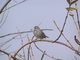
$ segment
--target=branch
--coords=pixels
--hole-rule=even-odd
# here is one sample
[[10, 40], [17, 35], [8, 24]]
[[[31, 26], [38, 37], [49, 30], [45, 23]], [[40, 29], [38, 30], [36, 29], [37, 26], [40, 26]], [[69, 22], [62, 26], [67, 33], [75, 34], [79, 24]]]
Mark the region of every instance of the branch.
[[2, 43], [0, 43], [0, 47], [2, 47], [14, 39], [19, 35], [17, 35], [8, 40]]
[[[80, 26], [79, 17], [78, 10], [76, 8], [77, 20], [77, 22], [80, 30]], [[77, 4], [74, 5], [77, 6]]]
[[5, 5], [4, 5], [0, 11], [0, 15], [2, 13], [5, 7], [9, 4], [11, 0], [8, 0]]
[[45, 50], [42, 55], [41, 60], [43, 60], [45, 54]]
[[78, 29], [76, 22], [74, 18], [74, 16], [72, 16], [72, 18], [76, 27], [77, 31]]
[[[7, 34], [0, 36], [0, 38], [6, 37], [11, 35], [20, 34], [29, 33], [33, 31], [31, 30], [29, 31], [17, 32]], [[40, 29], [43, 31], [50, 31], [48, 30], [53, 31], [52, 29], [51, 29]]]
[[6, 9], [1, 12], [3, 12], [9, 9], [22, 3], [26, 1], [27, 0], [24, 0], [20, 2]]
[[12, 35], [17, 34], [21, 34], [31, 32], [33, 31], [22, 31], [24, 32], [19, 32], [11, 33], [0, 36], [0, 38], [1, 38]]
[[[28, 53], [27, 60], [31, 60], [28, 58], [30, 57], [31, 59], [32, 60], [32, 59], [30, 52], [31, 49], [32, 55], [33, 55], [31, 44], [29, 44], [28, 51]], [[30, 41], [30, 39], [28, 35], [27, 36], [28, 41]], [[33, 41], [33, 36], [32, 39]]]
[[55, 43], [65, 46], [79, 54], [80, 52], [73, 48], [64, 43], [55, 41], [53, 42], [53, 40], [32, 40], [26, 43], [18, 49], [14, 55], [14, 57], [17, 55], [22, 48], [32, 43], [37, 42], [45, 42]]
[[28, 50], [28, 56], [27, 60], [31, 60], [29, 59], [30, 53], [30, 49], [31, 45], [29, 45]]
[[9, 53], [6, 52], [2, 50], [0, 50], [0, 52], [1, 52], [9, 56]]
[[[25, 51], [23, 47], [23, 56], [24, 60], [26, 60]], [[21, 45], [23, 45], [23, 41], [22, 36], [23, 35], [19, 34], [21, 41]], [[19, 33], [19, 29], [17, 27], [17, 29]]]
[[[62, 32], [62, 35], [72, 48], [74, 48], [67, 38], [66, 38], [64, 34]], [[60, 33], [61, 31], [55, 21], [53, 21], [55, 25], [59, 31]]]
[[[0, 53], [1, 52], [7, 55], [8, 56], [10, 56], [10, 53], [8, 53], [0, 49]], [[13, 58], [15, 60], [20, 60], [18, 59], [12, 55], [11, 54], [11, 58]]]
[[41, 52], [45, 55], [49, 57], [50, 58], [57, 60], [62, 60], [57, 58], [56, 58], [47, 54], [46, 51], [44, 54], [44, 51], [37, 46], [35, 42], [34, 43], [35, 47]]
[[78, 57], [74, 56], [75, 60], [77, 60], [77, 58]]
[[55, 41], [57, 41], [61, 36], [63, 31], [66, 24], [66, 23], [68, 16], [69, 11], [68, 11], [66, 16], [65, 19], [62, 29], [59, 35]]
[[3, 13], [3, 15], [0, 22], [0, 28], [3, 26], [6, 21], [8, 17], [9, 11], [8, 12], [5, 18], [4, 18], [6, 11]]

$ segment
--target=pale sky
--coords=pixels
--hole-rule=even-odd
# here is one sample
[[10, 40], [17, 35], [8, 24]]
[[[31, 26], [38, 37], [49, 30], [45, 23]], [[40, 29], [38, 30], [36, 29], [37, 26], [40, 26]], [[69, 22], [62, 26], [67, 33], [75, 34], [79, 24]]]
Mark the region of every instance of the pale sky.
[[[5, 34], [14, 32], [23, 31], [28, 31], [34, 27], [34, 26], [38, 25], [40, 28], [45, 29], [52, 29], [55, 31], [45, 31], [45, 34], [50, 37], [47, 39], [51, 40], [55, 40], [59, 34], [59, 32], [56, 27], [53, 23], [52, 21], [55, 20], [60, 28], [61, 29], [63, 25], [65, 17], [67, 13], [66, 7], [67, 9], [68, 5], [69, 4], [65, 1], [67, 0], [27, 0], [27, 1], [10, 9], [10, 10], [6, 12], [5, 17], [7, 14], [8, 13], [9, 13], [7, 19], [5, 23], [0, 29], [0, 36]], [[80, 56], [76, 55], [75, 52], [64, 46], [58, 44], [44, 43], [40, 42], [36, 44], [41, 48], [41, 49], [46, 51], [50, 56], [55, 56], [53, 57], [59, 58], [63, 60], [75, 60], [74, 56], [76, 56], [78, 60], [80, 60]], [[77, 50], [78, 46], [75, 42], [74, 39], [74, 35], [77, 35], [78, 38], [78, 36], [76, 28], [74, 23], [71, 17], [69, 16], [64, 30], [64, 34], [70, 41], [73, 46], [74, 46]], [[9, 52], [13, 52], [15, 51], [19, 48], [21, 44], [20, 39], [14, 39], [14, 40], [10, 42], [5, 46], [2, 48], [0, 49], [3, 49], [9, 46], [11, 47], [5, 51]], [[34, 55], [35, 53], [35, 60], [40, 60], [42, 53], [36, 49], [33, 45], [34, 44], [32, 44]], [[0, 38], [0, 43], [1, 43], [10, 39], [13, 36], [8, 36], [10, 37]], [[4, 56], [3, 54], [1, 57], [0, 55], [0, 60], [8, 60], [6, 55]], [[27, 38], [26, 36], [27, 34], [28, 33], [24, 34], [21, 36], [26, 38], [24, 38], [23, 39], [25, 44], [26, 41], [27, 43]], [[8, 5], [11, 6], [15, 4], [15, 2], [16, 1], [17, 2], [21, 0], [15, 0], [15, 1], [13, 1]], [[62, 36], [59, 40], [62, 42], [66, 43], [65, 39]], [[52, 60], [52, 59], [46, 56], [45, 55], [44, 60]], [[1, 0], [0, 1], [0, 9], [1, 7], [4, 2]], [[31, 33], [28, 34], [31, 40], [31, 37], [34, 35]], [[80, 2], [79, 0], [78, 4]], [[80, 4], [78, 5], [80, 6]], [[78, 8], [80, 9], [80, 7]], [[1, 15], [0, 17], [1, 19]], [[18, 38], [20, 38], [19, 36]], [[79, 12], [80, 14], [80, 11]]]

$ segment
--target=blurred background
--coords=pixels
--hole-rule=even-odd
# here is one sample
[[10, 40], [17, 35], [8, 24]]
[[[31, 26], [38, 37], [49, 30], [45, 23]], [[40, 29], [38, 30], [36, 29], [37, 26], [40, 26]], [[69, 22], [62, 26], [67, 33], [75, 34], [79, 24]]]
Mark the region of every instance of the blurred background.
[[[34, 26], [38, 26], [42, 29], [53, 29], [53, 31], [44, 31], [44, 32], [49, 38], [46, 39], [49, 40], [54, 40], [58, 37], [60, 33], [53, 22], [54, 21], [56, 21], [57, 24], [60, 29], [62, 29], [67, 12], [66, 8], [69, 6], [69, 5], [66, 0], [59, 0], [61, 1], [57, 0], [27, 0], [24, 2], [13, 7], [10, 6], [12, 6], [24, 0], [12, 0], [5, 9], [9, 8], [7, 7], [11, 7], [11, 8], [7, 10], [1, 14], [0, 15], [0, 36], [11, 33], [26, 31], [30, 31]], [[55, 42], [55, 44], [44, 42], [36, 42], [37, 46], [41, 48], [42, 50], [47, 52], [50, 56], [55, 56], [53, 57], [58, 58], [64, 60], [76, 60], [75, 58], [76, 56], [77, 60], [80, 60], [80, 56], [79, 56], [73, 51], [66, 47], [62, 45], [56, 44]], [[32, 31], [31, 33], [20, 34], [12, 35], [2, 38], [0, 38], [0, 49], [1, 49], [9, 53], [13, 53], [12, 54], [22, 45], [23, 42], [23, 44], [27, 42], [28, 42], [28, 36], [30, 40], [31, 39], [33, 35]], [[79, 40], [80, 38], [80, 37], [78, 33], [78, 30], [77, 30], [73, 20], [71, 16], [68, 16], [68, 17], [64, 30], [64, 32], [63, 32], [66, 37], [74, 47], [74, 48], [78, 49], [78, 46], [74, 40], [74, 35], [76, 35]], [[42, 55], [42, 53], [33, 45], [35, 44], [31, 44], [33, 53], [34, 55], [34, 59], [31, 60], [40, 60]], [[0, 60], [8, 60], [8, 56], [5, 55], [0, 52]], [[3, 6], [3, 5], [9, 0], [0, 0], [0, 10]], [[60, 42], [64, 42], [64, 43], [68, 44], [65, 39], [64, 39], [62, 35], [59, 40]], [[78, 6], [78, 13], [80, 17], [80, 0], [77, 2]], [[28, 47], [27, 45], [24, 49], [26, 57], [27, 60], [27, 55]], [[45, 55], [43, 60], [54, 60], [52, 59]], [[74, 10], [73, 13], [75, 16], [75, 21], [76, 19], [76, 13]], [[24, 52], [20, 51], [19, 54], [23, 53]], [[75, 6], [74, 4], [73, 7]], [[16, 38], [13, 38], [14, 37]], [[6, 42], [7, 41], [9, 42]]]

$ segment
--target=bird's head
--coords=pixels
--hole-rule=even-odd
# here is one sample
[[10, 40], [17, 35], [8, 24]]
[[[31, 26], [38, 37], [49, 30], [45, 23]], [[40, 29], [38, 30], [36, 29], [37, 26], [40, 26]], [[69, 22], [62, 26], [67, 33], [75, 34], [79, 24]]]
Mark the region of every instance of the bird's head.
[[37, 26], [35, 26], [34, 29], [41, 29]]

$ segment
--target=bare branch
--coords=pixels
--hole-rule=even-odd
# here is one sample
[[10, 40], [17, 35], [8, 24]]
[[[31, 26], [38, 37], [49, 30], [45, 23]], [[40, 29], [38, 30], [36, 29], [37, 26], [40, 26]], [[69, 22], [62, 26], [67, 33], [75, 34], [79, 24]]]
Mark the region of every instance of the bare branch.
[[28, 52], [28, 56], [27, 60], [31, 60], [29, 59], [30, 53], [30, 49], [31, 45], [29, 45]]
[[75, 24], [77, 31], [78, 29], [76, 22], [74, 18], [74, 16], [72, 16], [72, 18]]
[[12, 35], [19, 34], [28, 33], [33, 31], [22, 31], [24, 32], [19, 32], [11, 33], [0, 36], [0, 38], [1, 38]]
[[2, 50], [0, 50], [0, 52], [1, 52], [9, 56], [9, 53], [6, 52]]
[[77, 60], [77, 58], [78, 57], [74, 56], [75, 60]]
[[8, 0], [5, 5], [1, 8], [0, 13], [1, 14], [6, 6], [9, 4], [11, 0]]
[[[0, 36], [0, 38], [1, 38], [12, 35], [19, 34], [29, 33], [33, 31], [31, 29], [30, 31], [26, 31], [20, 32], [11, 33]], [[54, 31], [52, 29], [42, 29], [43, 31], [47, 30]]]
[[[74, 48], [69, 41], [62, 32], [62, 35], [72, 48]], [[59, 31], [60, 33], [61, 31], [55, 21], [53, 21], [55, 25]]]
[[43, 31], [53, 31], [53, 29], [40, 29]]
[[8, 40], [2, 43], [0, 43], [0, 47], [2, 47], [14, 39], [19, 35], [17, 35]]
[[[80, 30], [80, 26], [79, 17], [78, 10], [76, 8], [77, 20], [77, 22]], [[74, 5], [77, 6], [77, 4]]]
[[[8, 53], [0, 49], [0, 53], [1, 52], [7, 55], [8, 56], [10, 56], [10, 53]], [[15, 57], [11, 55], [11, 59], [12, 58], [15, 60], [20, 60]]]
[[[23, 35], [19, 34], [21, 41], [21, 45], [23, 45], [23, 41], [22, 36]], [[26, 60], [25, 51], [23, 47], [23, 54], [24, 60]], [[19, 33], [19, 29], [17, 27], [17, 29]]]
[[69, 11], [68, 11], [66, 16], [65, 19], [62, 29], [59, 35], [55, 41], [57, 41], [61, 36], [63, 31], [66, 24], [66, 23], [68, 16]]
[[18, 49], [14, 55], [14, 58], [22, 48], [32, 43], [37, 42], [45, 42], [55, 43], [62, 45], [67, 47], [73, 51], [75, 51], [78, 55], [80, 52], [73, 48], [64, 43], [55, 41], [54, 39], [54, 42], [53, 41], [53, 40], [32, 40], [26, 43]]
[[[6, 10], [3, 14], [2, 18], [0, 22], [0, 28], [3, 26], [7, 19], [9, 12], [9, 10], [5, 18], [4, 17], [6, 12]], [[4, 20], [3, 21], [3, 19], [4, 19]]]
[[15, 5], [12, 6], [2, 11], [3, 12], [7, 10], [16, 6], [26, 1], [27, 0], [24, 0], [20, 2], [15, 4]]
[[[31, 59], [32, 60], [31, 54], [30, 53], [30, 49], [32, 53], [33, 56], [33, 54], [32, 49], [30, 48], [32, 48], [31, 45], [32, 44], [29, 44], [28, 51], [28, 53], [27, 60], [31, 60], [29, 59], [30, 56]], [[29, 37], [28, 36], [27, 34], [28, 41], [30, 41]], [[33, 37], [32, 38], [33, 40]]]
[[43, 60], [45, 54], [45, 50], [42, 55], [41, 60]]

